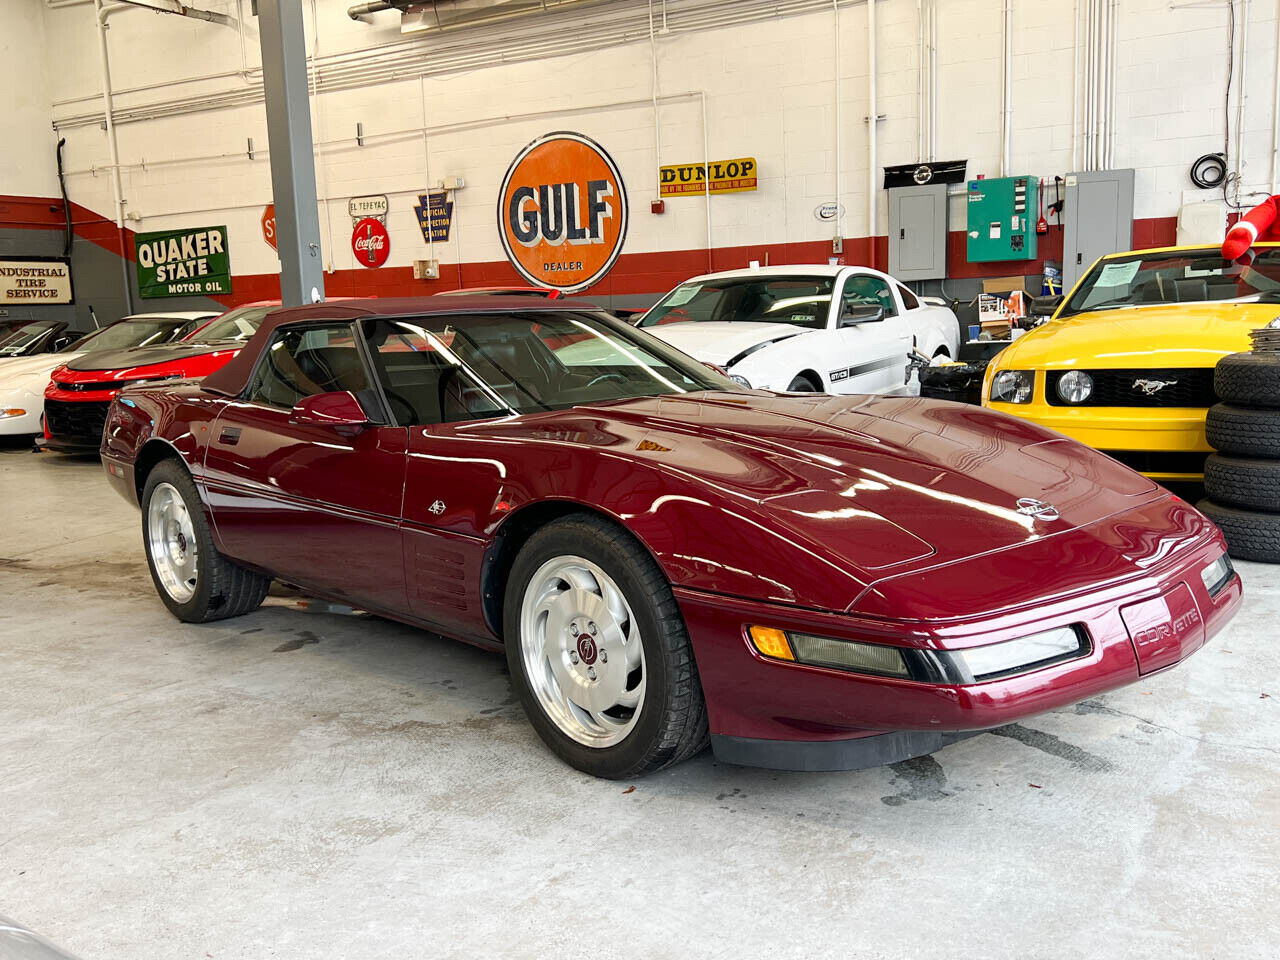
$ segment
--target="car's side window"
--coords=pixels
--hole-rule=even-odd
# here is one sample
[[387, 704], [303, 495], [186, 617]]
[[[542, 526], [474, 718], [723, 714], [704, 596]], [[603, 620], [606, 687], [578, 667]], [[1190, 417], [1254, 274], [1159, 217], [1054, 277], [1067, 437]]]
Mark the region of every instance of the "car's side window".
[[885, 317], [896, 316], [898, 312], [889, 283], [880, 278], [869, 274], [856, 274], [847, 278], [842, 294], [841, 303], [841, 314], [855, 307], [878, 306], [883, 307]]
[[249, 387], [248, 396], [249, 401], [289, 410], [305, 397], [327, 392], [348, 390], [358, 395], [367, 394], [370, 386], [350, 323], [336, 323], [285, 327], [276, 332], [261, 359]]
[[465, 344], [459, 341], [446, 319], [433, 318], [433, 333], [423, 322], [383, 319], [364, 321], [363, 328], [378, 379], [396, 422], [403, 426], [420, 426], [459, 421], [491, 418], [510, 414], [510, 409], [464, 365]]
[[909, 311], [916, 309], [920, 306], [920, 302], [911, 290], [900, 284], [898, 286], [898, 292], [904, 305], [904, 309]]

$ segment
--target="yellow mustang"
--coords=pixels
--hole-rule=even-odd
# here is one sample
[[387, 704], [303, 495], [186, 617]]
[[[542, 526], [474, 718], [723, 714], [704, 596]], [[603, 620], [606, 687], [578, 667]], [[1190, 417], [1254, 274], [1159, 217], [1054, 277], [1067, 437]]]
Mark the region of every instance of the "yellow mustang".
[[1250, 349], [1249, 332], [1280, 318], [1280, 244], [1257, 244], [1251, 264], [1224, 260], [1218, 247], [1176, 247], [1111, 254], [1099, 260], [1061, 302], [1050, 321], [1020, 337], [991, 361], [984, 380], [982, 405], [1037, 422], [1105, 452], [1153, 478], [1168, 480], [1200, 480], [1208, 447], [1205, 437], [1206, 410], [1215, 403], [1213, 368], [1222, 356]]

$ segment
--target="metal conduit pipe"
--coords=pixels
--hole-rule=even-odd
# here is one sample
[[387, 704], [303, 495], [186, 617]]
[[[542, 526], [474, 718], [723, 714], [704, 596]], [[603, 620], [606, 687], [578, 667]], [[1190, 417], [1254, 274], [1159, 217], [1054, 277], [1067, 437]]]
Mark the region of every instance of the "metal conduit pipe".
[[360, 20], [362, 17], [372, 13], [389, 10], [394, 8], [393, 4], [384, 0], [372, 0], [372, 2], [361, 3], [348, 8], [347, 14], [351, 20]]
[[1243, 142], [1245, 123], [1245, 104], [1247, 93], [1247, 78], [1246, 74], [1250, 5], [1250, 0], [1242, 0], [1240, 24], [1240, 59], [1236, 116], [1236, 153], [1234, 165], [1235, 191], [1235, 202], [1239, 203], [1240, 194], [1242, 186]]
[[842, 242], [843, 234], [843, 208], [842, 204], [843, 182], [843, 149], [842, 98], [840, 81], [841, 53], [839, 4], [837, 0], [831, 0], [834, 19], [834, 62], [833, 73], [834, 95], [834, 136], [835, 158], [835, 192], [836, 216], [833, 226], [833, 240]]
[[872, 246], [870, 259], [874, 260], [874, 241], [876, 236], [877, 214], [877, 125], [878, 107], [877, 84], [876, 0], [867, 0], [868, 85], [868, 163], [867, 208], [868, 239]]
[[[597, 18], [574, 26], [567, 34], [562, 24], [540, 37], [525, 31], [486, 34], [481, 50], [473, 36], [434, 43], [428, 53], [420, 40], [400, 41], [320, 58], [323, 78], [317, 89], [321, 94], [399, 80], [416, 80], [419, 76], [445, 74], [484, 67], [594, 51], [625, 43], [640, 42], [647, 36], [647, 8], [639, 7], [635, 13], [617, 15], [605, 22]], [[673, 9], [669, 30], [674, 35], [829, 9], [830, 0], [713, 0], [685, 10]], [[260, 84], [248, 88], [185, 96], [116, 110], [117, 123], [156, 119], [262, 103]], [[86, 113], [54, 118], [55, 129], [100, 123], [99, 114]], [[197, 82], [202, 78], [186, 78], [182, 83]], [[403, 51], [389, 55], [384, 51], [397, 48]]]
[[1277, 192], [1277, 185], [1280, 178], [1280, 0], [1277, 0], [1276, 33], [1274, 48], [1274, 63], [1273, 72], [1274, 80], [1272, 120], [1271, 168], [1270, 193], [1274, 196]]
[[123, 7], [106, 7], [102, 0], [94, 0], [99, 49], [103, 104], [103, 113], [112, 168], [113, 205], [119, 245], [123, 296], [127, 314], [133, 314], [133, 300], [125, 237], [123, 210], [124, 199], [120, 168], [118, 144], [113, 118], [113, 109], [109, 53], [106, 33], [108, 16]]
[[1002, 177], [1008, 175], [1010, 160], [1011, 141], [1012, 53], [1012, 0], [1004, 0], [1003, 8], [1002, 79], [1001, 138], [1001, 149], [1000, 172]]

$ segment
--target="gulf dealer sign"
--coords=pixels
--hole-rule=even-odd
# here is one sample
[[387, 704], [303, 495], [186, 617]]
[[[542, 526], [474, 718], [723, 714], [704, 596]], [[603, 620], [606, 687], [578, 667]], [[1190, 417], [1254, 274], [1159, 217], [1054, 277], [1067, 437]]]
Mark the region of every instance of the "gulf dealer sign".
[[499, 232], [506, 255], [518, 272], [533, 285], [577, 292], [596, 283], [608, 273], [620, 253], [627, 233], [628, 205], [625, 187], [617, 167], [603, 147], [581, 134], [561, 131], [544, 135], [522, 148], [508, 169], [499, 192], [497, 215]]

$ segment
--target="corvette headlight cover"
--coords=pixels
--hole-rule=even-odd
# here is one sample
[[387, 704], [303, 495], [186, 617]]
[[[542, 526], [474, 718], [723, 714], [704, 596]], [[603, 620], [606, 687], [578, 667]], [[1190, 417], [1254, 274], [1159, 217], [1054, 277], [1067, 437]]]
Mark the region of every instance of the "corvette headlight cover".
[[1023, 404], [1031, 402], [1034, 386], [1034, 371], [1012, 370], [1002, 370], [995, 374], [990, 389], [990, 397], [991, 401]]
[[963, 664], [974, 683], [1023, 672], [1066, 659], [1071, 659], [1087, 651], [1088, 647], [1081, 633], [1072, 627], [1060, 627], [1013, 640], [951, 652], [949, 655]]
[[946, 685], [969, 685], [1028, 672], [1051, 664], [1084, 656], [1089, 652], [1090, 646], [1084, 631], [1075, 626], [1060, 627], [1008, 641], [951, 651], [904, 647], [823, 637], [771, 627], [750, 626], [748, 634], [755, 649], [766, 658], [848, 671], [859, 674]]

